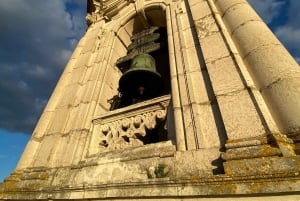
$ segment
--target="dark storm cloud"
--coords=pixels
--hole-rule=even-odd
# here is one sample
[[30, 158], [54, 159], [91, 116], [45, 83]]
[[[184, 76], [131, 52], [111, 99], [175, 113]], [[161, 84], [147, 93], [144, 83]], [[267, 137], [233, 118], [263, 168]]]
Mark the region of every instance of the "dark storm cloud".
[[73, 1], [53, 0], [49, 1], [31, 0], [2, 0], [0, 3], [0, 105], [0, 128], [15, 132], [20, 132], [31, 133], [37, 120], [49, 97], [78, 40], [85, 30], [85, 24], [84, 20], [85, 10], [85, 1], [81, 0]]

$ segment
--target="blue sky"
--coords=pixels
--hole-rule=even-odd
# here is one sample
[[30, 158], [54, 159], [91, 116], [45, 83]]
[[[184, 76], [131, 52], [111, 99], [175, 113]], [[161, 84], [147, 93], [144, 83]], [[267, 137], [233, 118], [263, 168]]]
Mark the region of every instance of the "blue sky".
[[[32, 131], [58, 79], [78, 41], [84, 33], [86, 28], [85, 24], [86, 0], [53, 0], [49, 1], [35, 0], [0, 0], [0, 90], [1, 94], [0, 103], [0, 182], [12, 172], [16, 165], [30, 137]], [[256, 10], [293, 55], [296, 60], [300, 63], [300, 0], [249, 0]]]

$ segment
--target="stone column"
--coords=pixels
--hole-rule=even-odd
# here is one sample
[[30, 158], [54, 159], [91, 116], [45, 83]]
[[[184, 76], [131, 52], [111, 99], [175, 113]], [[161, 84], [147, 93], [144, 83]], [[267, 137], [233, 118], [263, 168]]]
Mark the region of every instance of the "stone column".
[[[175, 123], [176, 140], [177, 150], [181, 151], [185, 151], [186, 149], [185, 138], [184, 136], [185, 134], [183, 126], [182, 112], [180, 106], [181, 108], [181, 103], [179, 94], [178, 81], [178, 74], [176, 68], [176, 60], [172, 59], [170, 61], [170, 73], [172, 89], [172, 94], [173, 108]], [[173, 20], [171, 12], [175, 12], [174, 11], [170, 9], [169, 5], [166, 9], [167, 24], [168, 32], [168, 41], [170, 58], [174, 58], [175, 58], [174, 42], [173, 40], [174, 38], [172, 26]]]
[[300, 130], [300, 78], [300, 70], [299, 66], [296, 62], [251, 7], [246, 0], [214, 0], [215, 3], [226, 25], [228, 30], [238, 49], [256, 85], [259, 89], [281, 132], [285, 134], [297, 134]]

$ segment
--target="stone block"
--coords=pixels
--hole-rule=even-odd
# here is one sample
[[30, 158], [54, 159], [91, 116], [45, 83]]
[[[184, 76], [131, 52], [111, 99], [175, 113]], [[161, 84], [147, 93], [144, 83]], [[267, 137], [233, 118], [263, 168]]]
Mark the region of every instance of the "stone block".
[[[208, 4], [207, 1], [201, 0], [188, 0], [192, 15], [194, 21], [198, 21], [197, 20], [211, 14], [211, 9], [210, 9]], [[202, 12], [199, 12], [200, 11]]]
[[98, 56], [98, 52], [97, 51], [92, 53], [91, 54], [89, 58], [86, 66], [89, 67], [93, 66], [96, 62], [97, 56]]
[[78, 45], [79, 44], [78, 42], [77, 46], [73, 52], [70, 58], [70, 60], [75, 60], [80, 56], [82, 49], [83, 48]]
[[82, 82], [83, 83], [90, 82], [88, 81], [93, 81], [97, 80], [99, 76], [99, 72], [101, 71], [101, 64], [93, 64], [93, 65], [87, 68], [84, 78]]
[[131, 37], [128, 32], [123, 28], [125, 27], [121, 27], [118, 33], [119, 38], [121, 38], [123, 43], [128, 47], [130, 45], [131, 41], [130, 37]]
[[208, 93], [212, 93], [211, 89], [207, 87], [203, 77], [208, 75], [200, 71], [194, 71], [196, 72], [191, 72], [187, 74], [187, 83], [186, 84], [189, 89], [189, 94], [191, 103], [204, 104], [209, 103], [210, 101], [211, 94]]
[[212, 103], [210, 106], [210, 104], [206, 105], [199, 105], [195, 111], [195, 119], [198, 119], [199, 123], [200, 130], [199, 134], [203, 135], [202, 136], [198, 138], [201, 139], [202, 148], [220, 148], [224, 147], [227, 137], [225, 129], [222, 121], [220, 112], [218, 106]]
[[[199, 131], [196, 126], [196, 122], [195, 121], [193, 112], [189, 104], [189, 106], [182, 106], [183, 123], [184, 127], [185, 134], [185, 138], [187, 150], [190, 150], [199, 148], [199, 141], [197, 133], [201, 131]], [[201, 135], [200, 136], [201, 138]]]
[[96, 48], [97, 43], [98, 45], [97, 40], [100, 40], [96, 37], [92, 38], [90, 38], [86, 40], [86, 42], [82, 48], [81, 54], [85, 54], [89, 52], [90, 52], [90, 53], [95, 51], [97, 47]]
[[118, 89], [119, 84], [119, 80], [122, 75], [121, 71], [116, 67], [114, 66], [109, 66], [105, 75], [104, 82], [112, 88], [116, 90]]
[[[273, 108], [270, 108], [272, 115], [280, 129], [281, 132], [286, 133], [296, 133], [300, 131], [300, 115], [299, 111], [294, 108], [299, 108], [300, 92], [300, 82], [299, 77], [294, 77], [292, 78], [280, 79], [267, 88], [262, 90], [262, 94], [263, 96], [269, 104], [273, 105]], [[277, 98], [274, 100], [275, 96]]]
[[[81, 162], [87, 155], [88, 150], [86, 149], [88, 142], [89, 142], [91, 133], [90, 130], [84, 129], [80, 129], [82, 130], [75, 131], [75, 134], [79, 136], [74, 139], [75, 141], [76, 139], [76, 144], [74, 149], [75, 151], [71, 163], [72, 161], [72, 165], [75, 166]], [[92, 126], [90, 125], [92, 122], [88, 120], [87, 122], [86, 120], [86, 124], [89, 123], [89, 124], [87, 127], [85, 124], [85, 128], [88, 127], [90, 128]], [[69, 145], [72, 146], [72, 144]]]
[[99, 32], [100, 30], [101, 32], [101, 27], [99, 27], [100, 23], [97, 23], [97, 25], [93, 26], [88, 29], [87, 30], [87, 31], [84, 37], [86, 40], [86, 41], [91, 40], [92, 40], [97, 37], [97, 36]]
[[[277, 147], [265, 144], [261, 145], [257, 144], [258, 145], [250, 146], [252, 145], [241, 147], [236, 147], [231, 149], [227, 149], [225, 154], [224, 152], [222, 155], [222, 159], [226, 160], [227, 161], [235, 160], [248, 159], [259, 158], [275, 156], [281, 156], [282, 153], [281, 152]], [[246, 143], [248, 141], [244, 141], [245, 145]]]
[[210, 63], [208, 62], [214, 61], [221, 58], [227, 57], [231, 54], [230, 53], [220, 33], [218, 33], [206, 37], [204, 38], [200, 38], [200, 43], [202, 51], [205, 61], [205, 63]]
[[223, 16], [229, 8], [230, 8], [238, 4], [246, 4], [247, 2], [247, 0], [232, 0], [228, 1], [218, 0], [214, 0], [215, 2], [215, 4], [218, 8], [221, 16]]
[[118, 54], [114, 48], [111, 52], [109, 60], [110, 62], [109, 61], [110, 66], [116, 66], [116, 64], [117, 60], [123, 56], [127, 55], [126, 54], [126, 53], [122, 55], [119, 54], [119, 52]]
[[197, 46], [199, 46], [199, 40], [198, 40], [196, 31], [194, 27], [187, 29], [182, 31], [183, 40], [184, 44], [182, 44], [182, 48], [187, 48]]
[[101, 198], [105, 198], [107, 193], [107, 189], [98, 189], [96, 190], [86, 190], [84, 193], [84, 197], [82, 198], [89, 198], [87, 199], [96, 198], [94, 199]]
[[272, 174], [286, 172], [286, 173], [291, 172], [295, 172], [299, 171], [300, 167], [300, 163], [299, 158], [295, 157], [281, 157], [276, 156], [272, 157], [267, 157], [250, 159], [234, 160], [226, 162], [224, 164], [225, 173], [229, 175], [251, 175]]
[[96, 184], [106, 183], [121, 182], [130, 181], [145, 180], [149, 177], [147, 177], [147, 172], [144, 170], [140, 170], [140, 165], [135, 163], [129, 164], [118, 162], [119, 163], [114, 162], [110, 162], [110, 163], [103, 164], [95, 166], [89, 166], [82, 168], [82, 170], [77, 174], [75, 179], [77, 184], [78, 183], [83, 183], [95, 185]]
[[[87, 103], [80, 103], [79, 105], [75, 106], [73, 106], [70, 110], [67, 123], [66, 124], [64, 131], [64, 133], [68, 133], [73, 130], [83, 129], [82, 128], [86, 120], [87, 112], [88, 114], [89, 104]], [[78, 118], [79, 117], [81, 118]]]
[[257, 105], [259, 108], [265, 122], [268, 130], [271, 132], [269, 133], [280, 133], [279, 129], [275, 121], [274, 120], [273, 116], [272, 116], [268, 107], [266, 104], [266, 102], [263, 98], [261, 92], [257, 91], [259, 90], [252, 89], [251, 91], [255, 100], [256, 100]]
[[89, 103], [92, 99], [93, 94], [96, 89], [97, 91], [96, 85], [97, 81], [90, 81], [88, 82], [82, 86], [82, 89], [84, 93], [83, 92], [82, 96], [78, 96], [81, 97], [81, 102], [85, 103]]
[[234, 92], [235, 91], [241, 90], [245, 88], [246, 83], [243, 83], [243, 81], [241, 78], [241, 72], [239, 72], [238, 66], [234, 63], [232, 57], [227, 57], [220, 59], [207, 63], [207, 68], [213, 88], [214, 91], [216, 96]]
[[[205, 16], [196, 20], [195, 21], [195, 29], [197, 33], [198, 37], [199, 38], [201, 39], [218, 33], [219, 31], [219, 29], [215, 21], [215, 20], [212, 15], [208, 15], [206, 16]], [[201, 13], [203, 12], [199, 12], [197, 13]]]
[[271, 44], [259, 47], [250, 52], [244, 59], [244, 61], [258, 88], [262, 90], [272, 84], [282, 79], [288, 78], [289, 79], [295, 77], [300, 77], [300, 69], [294, 67], [298, 65], [293, 58], [288, 54], [287, 50], [277, 44]]
[[134, 19], [130, 19], [124, 26], [124, 28], [129, 35], [132, 36], [134, 32]]
[[217, 100], [219, 104], [220, 110], [225, 127], [227, 133], [228, 139], [232, 140], [237, 139], [249, 138], [264, 135], [266, 131], [262, 123], [261, 118], [247, 90], [242, 90], [231, 94], [227, 94], [222, 96], [217, 96]]
[[112, 106], [109, 104], [109, 100], [114, 97], [114, 96], [118, 94], [117, 88], [114, 88], [110, 86], [106, 83], [103, 83], [101, 88], [102, 88], [100, 93], [99, 100], [96, 101], [104, 108], [108, 110]]
[[194, 25], [193, 23], [190, 23], [189, 18], [185, 13], [182, 13], [182, 15], [180, 15], [180, 23], [178, 29], [179, 27], [179, 32], [185, 31], [190, 29], [195, 26]]
[[49, 128], [48, 129], [47, 133], [51, 134], [55, 133], [59, 133], [63, 131], [64, 128], [68, 118], [70, 110], [71, 109], [66, 106], [65, 107], [59, 108], [54, 111], [54, 114], [53, 119], [51, 123]]
[[201, 55], [200, 48], [200, 47], [198, 44], [197, 46], [188, 48], [184, 50], [186, 63], [186, 68], [188, 68], [188, 71], [198, 71], [202, 69], [205, 69], [205, 65], [204, 62], [201, 61], [198, 55]]
[[234, 32], [238, 27], [243, 26], [248, 22], [252, 21], [253, 22], [259, 22], [263, 21], [261, 19], [253, 10], [249, 5], [248, 3], [239, 3], [227, 9], [223, 17], [223, 18], [226, 23], [230, 28], [231, 32], [230, 33]]
[[60, 139], [59, 141], [60, 135], [55, 134], [57, 135], [52, 134], [54, 135], [48, 135], [43, 138], [43, 140], [40, 145], [38, 150], [35, 155], [34, 158], [32, 166], [35, 167], [52, 167], [53, 155], [60, 144]]
[[[258, 48], [266, 48], [266, 47], [271, 45], [273, 50], [274, 51], [278, 51], [275, 49], [279, 48], [279, 50], [282, 48], [280, 43], [276, 37], [272, 34], [270, 34], [270, 30], [268, 28], [263, 22], [259, 21], [250, 21], [238, 27], [232, 32], [232, 37], [235, 43], [238, 44], [237, 47], [242, 58], [246, 57], [248, 55], [253, 51], [254, 51]], [[266, 60], [266, 57], [261, 55], [259, 58], [265, 58]], [[279, 56], [278, 55], [273, 52], [274, 57], [275, 56]], [[281, 58], [280, 56], [278, 59]], [[270, 56], [272, 55], [267, 55]]]
[[101, 63], [105, 60], [106, 63], [107, 61], [107, 57], [106, 59], [108, 52], [109, 51], [111, 50], [106, 48], [108, 47], [101, 47], [96, 51], [97, 55], [95, 60], [95, 64], [97, 64]]
[[75, 106], [81, 103], [89, 103], [91, 101], [94, 94], [95, 90], [97, 90], [97, 81], [89, 81], [84, 84], [79, 86], [79, 87], [76, 94], [75, 95], [73, 100], [73, 104], [71, 104]]
[[74, 69], [78, 68], [85, 67], [88, 65], [89, 60], [92, 53], [90, 52], [86, 52], [88, 53], [84, 53], [80, 54], [76, 60], [76, 63], [74, 65]]
[[105, 113], [110, 110], [109, 109], [109, 108], [104, 107], [104, 106], [97, 101], [96, 103], [96, 107], [95, 112], [94, 111], [95, 116], [104, 114]]
[[192, 150], [184, 152], [176, 152], [174, 164], [175, 165], [174, 169], [176, 175], [175, 177], [179, 179], [189, 179], [193, 180], [194, 179], [196, 180], [202, 178], [206, 176], [213, 175], [217, 172], [217, 168], [220, 172], [222, 172], [221, 161], [219, 162], [220, 153], [217, 147], [213, 149], [210, 149]]
[[64, 88], [63, 93], [64, 91], [62, 98], [61, 96], [58, 105], [57, 103], [57, 108], [60, 108], [69, 106], [74, 105], [75, 97], [76, 99], [76, 94], [79, 93], [81, 87], [80, 84], [76, 83], [69, 85]]
[[44, 133], [45, 134], [48, 127], [53, 117], [53, 112], [48, 111], [44, 111], [41, 116], [32, 134], [35, 138], [38, 138], [43, 137]]
[[82, 83], [85, 73], [87, 69], [87, 67], [83, 66], [84, 67], [77, 68], [72, 71], [70, 78], [70, 84], [73, 84]]
[[[204, 122], [201, 122], [200, 116], [204, 114], [200, 114], [201, 110], [202, 109], [200, 105], [196, 104], [191, 104], [191, 105], [183, 107], [184, 124], [185, 128], [186, 142], [188, 150], [195, 149], [205, 148], [213, 146], [215, 146], [219, 147], [218, 141], [218, 137], [212, 141], [215, 143], [207, 143], [208, 138], [213, 136], [217, 136], [216, 130], [213, 130], [216, 128], [214, 127], [209, 128], [212, 129], [209, 131], [213, 131], [215, 132], [208, 134], [211, 136], [206, 136], [206, 133], [203, 133], [203, 131], [202, 126]], [[211, 125], [213, 124], [208, 124]]]
[[[70, 166], [72, 163], [78, 148], [79, 149], [82, 150], [82, 148], [83, 147], [78, 146], [79, 144], [82, 146], [82, 144], [80, 144], [81, 137], [81, 130], [73, 130], [75, 131], [70, 131], [70, 132], [66, 134], [61, 136], [60, 141], [61, 141], [60, 145], [57, 149], [55, 153], [55, 156], [53, 162], [55, 165], [56, 166], [62, 166], [60, 167]], [[62, 180], [65, 179], [69, 181], [72, 178], [66, 178], [64, 177], [60, 179]], [[70, 172], [69, 175], [71, 172], [70, 170]]]
[[72, 191], [71, 190], [70, 195], [68, 199], [73, 199], [84, 198], [84, 196], [85, 192], [83, 191]]
[[34, 160], [35, 155], [41, 143], [41, 142], [38, 141], [34, 139], [30, 139], [26, 147], [18, 164], [17, 165], [16, 169], [22, 169], [31, 166]]

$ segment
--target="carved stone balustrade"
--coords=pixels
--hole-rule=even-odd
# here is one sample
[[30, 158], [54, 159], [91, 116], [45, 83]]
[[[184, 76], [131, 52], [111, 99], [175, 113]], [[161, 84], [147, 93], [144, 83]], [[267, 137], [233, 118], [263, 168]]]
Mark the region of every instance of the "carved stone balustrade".
[[170, 95], [166, 95], [160, 97], [142, 102], [123, 108], [108, 112], [92, 120], [94, 125], [92, 137], [90, 154], [94, 154], [131, 147], [141, 146], [145, 144], [143, 139], [149, 135], [149, 131], [153, 130], [157, 128], [159, 124], [163, 123], [166, 119], [167, 113], [167, 108], [169, 104], [170, 100]]

